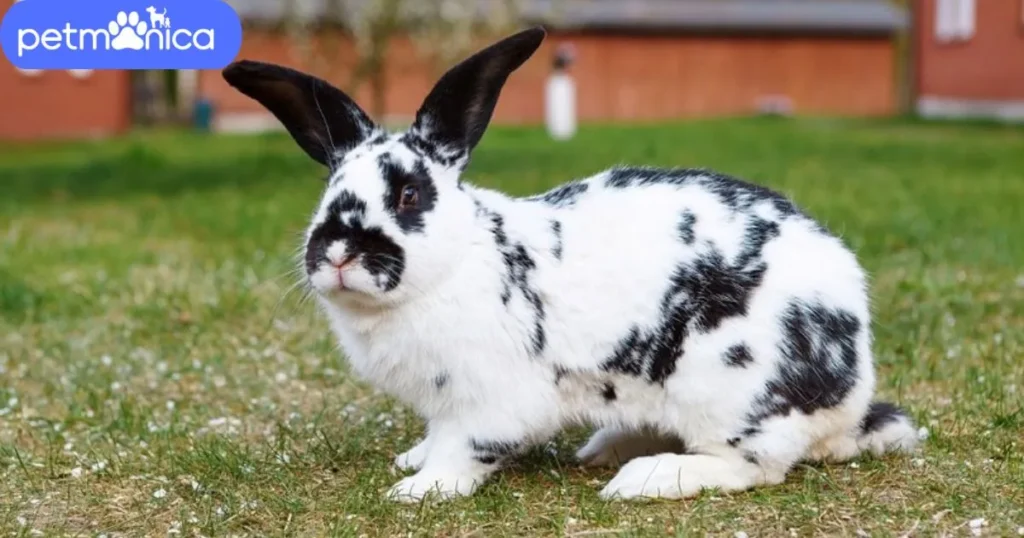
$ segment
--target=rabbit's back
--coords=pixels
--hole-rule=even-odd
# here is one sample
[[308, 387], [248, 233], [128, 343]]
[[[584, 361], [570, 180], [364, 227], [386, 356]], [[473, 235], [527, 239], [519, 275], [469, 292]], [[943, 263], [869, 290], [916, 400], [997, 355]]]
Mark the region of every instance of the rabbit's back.
[[[623, 406], [632, 401], [639, 403], [627, 423], [652, 423], [688, 406], [704, 423], [727, 429], [796, 408], [808, 413], [851, 403], [850, 421], [857, 421], [867, 406], [873, 384], [868, 305], [864, 274], [853, 254], [836, 238], [786, 199], [772, 191], [708, 171], [618, 168], [529, 199], [532, 203], [549, 208], [549, 248], [532, 249], [537, 269], [530, 284], [543, 300], [545, 352], [569, 393], [580, 391], [581, 409], [597, 410], [598, 422], [622, 421]], [[600, 405], [613, 385], [619, 406]], [[525, 210], [518, 218], [536, 223], [539, 215]], [[678, 399], [680, 405], [658, 406], [664, 398]], [[514, 227], [517, 217], [511, 210], [510, 226]]]

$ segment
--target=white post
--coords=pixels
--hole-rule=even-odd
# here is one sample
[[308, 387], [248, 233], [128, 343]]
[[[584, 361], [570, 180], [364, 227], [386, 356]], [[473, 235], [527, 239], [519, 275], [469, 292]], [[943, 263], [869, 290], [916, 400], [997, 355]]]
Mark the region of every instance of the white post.
[[556, 53], [553, 71], [546, 84], [545, 103], [545, 115], [546, 125], [549, 135], [556, 140], [568, 140], [574, 136], [577, 127], [576, 106], [576, 90], [574, 81], [566, 69], [572, 59], [572, 50], [566, 47], [561, 47]]

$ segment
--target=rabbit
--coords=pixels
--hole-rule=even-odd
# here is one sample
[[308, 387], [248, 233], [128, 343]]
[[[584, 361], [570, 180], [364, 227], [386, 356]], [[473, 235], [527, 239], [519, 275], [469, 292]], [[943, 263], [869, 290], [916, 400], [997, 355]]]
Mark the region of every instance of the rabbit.
[[913, 450], [919, 440], [909, 415], [892, 404], [872, 401], [875, 384], [866, 275], [851, 250], [787, 198], [771, 190], [711, 170], [618, 166], [533, 196], [519, 198], [470, 184], [461, 177], [488, 125], [505, 81], [541, 46], [546, 30], [535, 26], [495, 42], [448, 70], [429, 92], [407, 131], [390, 132], [377, 125], [350, 97], [323, 80], [287, 67], [248, 60], [232, 62], [221, 74], [231, 86], [269, 110], [310, 157], [330, 170], [323, 194], [305, 233], [301, 263], [307, 283], [355, 375], [414, 409], [426, 422], [426, 435], [394, 463], [409, 474], [388, 489], [386, 498], [406, 503], [469, 496], [509, 460], [577, 423], [598, 428], [576, 455], [583, 465], [620, 467], [600, 492], [601, 499], [687, 498], [705, 489], [736, 491], [781, 483], [795, 463], [807, 460], [847, 460], [867, 451], [878, 454]]

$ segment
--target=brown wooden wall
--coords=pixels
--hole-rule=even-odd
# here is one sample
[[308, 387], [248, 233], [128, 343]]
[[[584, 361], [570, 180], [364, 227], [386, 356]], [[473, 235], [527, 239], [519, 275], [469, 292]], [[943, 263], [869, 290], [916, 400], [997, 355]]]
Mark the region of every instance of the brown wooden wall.
[[936, 0], [919, 0], [915, 14], [917, 70], [916, 85], [918, 94], [924, 96], [986, 100], [1024, 100], [1024, 3], [1020, 0], [976, 0], [975, 35], [967, 41], [939, 42], [935, 37]]
[[[754, 37], [553, 33], [539, 52], [509, 79], [495, 114], [496, 123], [535, 123], [543, 120], [543, 87], [555, 45], [572, 41], [578, 53], [573, 73], [577, 81], [580, 117], [581, 121], [646, 120], [752, 113], [760, 96], [785, 94], [792, 100], [797, 113], [837, 115], [883, 115], [893, 113], [896, 106], [894, 45], [888, 37]], [[409, 42], [400, 39], [393, 46], [387, 71], [388, 89], [386, 104], [388, 115], [406, 119], [412, 115], [438, 74], [430, 71]], [[300, 55], [285, 37], [266, 30], [248, 29], [239, 58], [281, 63], [304, 70]], [[220, 114], [259, 112], [259, 106], [227, 86], [215, 70], [201, 73], [200, 91], [216, 103]], [[355, 59], [352, 45], [344, 39], [332, 38], [337, 51], [334, 69], [313, 71], [344, 88]], [[368, 108], [369, 92], [364, 86], [353, 98]]]
[[[108, 135], [122, 132], [130, 126], [130, 88], [129, 73], [125, 71], [93, 71], [87, 79], [77, 79], [66, 71], [48, 71], [32, 76], [22, 74], [4, 58], [0, 63], [0, 140], [21, 140], [45, 138], [69, 138]], [[5, 13], [12, 4], [13, 0], [0, 0], [0, 12]]]

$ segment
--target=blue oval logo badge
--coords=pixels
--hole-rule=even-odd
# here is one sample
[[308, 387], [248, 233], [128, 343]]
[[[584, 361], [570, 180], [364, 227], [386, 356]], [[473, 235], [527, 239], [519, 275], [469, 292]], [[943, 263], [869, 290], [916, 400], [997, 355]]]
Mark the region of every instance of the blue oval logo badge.
[[242, 25], [237, 13], [227, 4], [219, 0], [24, 0], [14, 4], [5, 15], [0, 26], [0, 45], [8, 60], [19, 69], [220, 69], [232, 62], [240, 50], [242, 39]]

